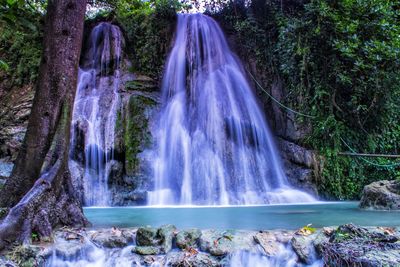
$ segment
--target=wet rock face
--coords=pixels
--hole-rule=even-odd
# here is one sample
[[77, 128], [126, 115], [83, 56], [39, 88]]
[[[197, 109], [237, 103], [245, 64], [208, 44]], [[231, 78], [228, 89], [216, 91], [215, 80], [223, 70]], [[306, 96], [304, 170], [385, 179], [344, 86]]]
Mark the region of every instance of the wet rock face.
[[302, 262], [306, 264], [312, 264], [314, 255], [315, 255], [313, 246], [310, 246], [312, 239], [309, 237], [303, 236], [299, 236], [295, 235], [292, 239], [291, 241], [292, 247], [295, 252], [301, 261]]
[[[176, 227], [173, 225], [165, 225], [159, 228], [145, 227], [139, 228], [136, 235], [136, 242], [138, 246], [135, 249], [135, 251], [139, 251], [138, 254], [144, 255], [148, 255], [162, 253], [168, 253], [172, 248], [173, 244], [173, 240], [175, 236]], [[159, 253], [149, 253], [155, 251]]]
[[[117, 67], [121, 59], [121, 53], [125, 46], [125, 42], [124, 38], [121, 38], [122, 33], [119, 27], [115, 25], [106, 22], [102, 22], [97, 25], [93, 29], [87, 39], [86, 38], [82, 55], [81, 64], [83, 68], [94, 68], [98, 74], [107, 75], [111, 74]], [[114, 45], [115, 40], [121, 41], [119, 46]], [[101, 54], [101, 57], [97, 56]]]
[[136, 241], [137, 245], [142, 246], [155, 246], [159, 245], [160, 241], [158, 235], [158, 230], [157, 228], [147, 227], [142, 227], [138, 229], [136, 237]]
[[93, 233], [90, 237], [93, 242], [98, 245], [102, 247], [111, 248], [119, 248], [127, 246], [128, 244], [133, 242], [134, 232], [132, 231], [126, 230], [122, 230], [115, 228], [112, 229], [103, 231], [99, 231], [95, 233]]
[[201, 232], [199, 229], [191, 229], [187, 230], [181, 231], [176, 235], [176, 243], [179, 248], [184, 249], [198, 246], [198, 242], [200, 238], [202, 233]]
[[368, 208], [380, 210], [400, 210], [400, 181], [392, 181], [384, 180], [382, 181], [374, 182], [364, 187], [360, 204], [360, 208]]
[[254, 251], [255, 247], [254, 246], [254, 232], [248, 231], [237, 231], [229, 230], [225, 231], [213, 230], [203, 230], [200, 239], [200, 248], [201, 250], [209, 253], [214, 256], [223, 256], [231, 253], [234, 251], [244, 250], [249, 251]]
[[124, 52], [125, 42], [122, 32], [118, 26], [102, 22], [87, 28], [86, 40], [82, 52], [80, 66], [81, 70], [72, 124], [72, 134], [70, 156], [70, 167], [73, 178], [76, 195], [87, 205], [95, 205], [97, 197], [93, 197], [91, 188], [99, 188], [108, 196], [99, 204], [116, 205], [142, 205], [146, 203], [146, 191], [149, 184], [150, 171], [149, 160], [143, 153], [151, 145], [150, 122], [158, 102], [157, 83], [151, 78], [130, 72], [131, 63]]
[[6, 158], [10, 161], [14, 161], [16, 158], [24, 137], [26, 130], [34, 96], [34, 90], [32, 85], [27, 85], [20, 88], [13, 88], [1, 96], [0, 103], [0, 158]]
[[278, 141], [278, 145], [284, 162], [285, 168], [285, 172], [287, 176], [290, 183], [294, 186], [314, 195], [318, 194], [316, 179], [315, 177], [319, 175], [321, 166], [321, 160], [315, 151], [309, 150], [303, 147], [296, 144], [296, 143], [279, 138]]
[[267, 256], [274, 256], [278, 254], [279, 252], [279, 244], [277, 241], [275, 234], [270, 232], [259, 232], [261, 233], [257, 233], [254, 237], [254, 240], [261, 246]]

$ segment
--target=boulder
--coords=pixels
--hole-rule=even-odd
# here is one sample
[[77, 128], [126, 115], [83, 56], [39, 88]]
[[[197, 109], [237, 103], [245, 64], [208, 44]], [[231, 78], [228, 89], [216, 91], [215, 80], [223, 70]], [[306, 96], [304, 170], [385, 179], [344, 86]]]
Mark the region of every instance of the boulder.
[[374, 182], [364, 187], [361, 200], [360, 201], [360, 208], [367, 208], [381, 210], [400, 210], [400, 181], [392, 181], [384, 180], [382, 181]]
[[133, 242], [133, 232], [125, 230], [121, 230], [116, 228], [111, 228], [113, 229], [99, 231], [92, 235], [91, 236], [91, 240], [96, 244], [102, 247], [109, 248], [119, 248], [127, 246], [129, 243]]
[[136, 237], [136, 242], [138, 246], [155, 246], [159, 245], [160, 241], [158, 237], [158, 230], [157, 228], [149, 227], [141, 227], [137, 230]]
[[158, 231], [158, 236], [160, 237], [161, 241], [161, 250], [159, 250], [163, 253], [168, 253], [172, 248], [173, 243], [173, 239], [175, 236], [176, 227], [173, 225], [172, 225], [168, 224], [170, 225], [165, 225], [159, 228]]
[[200, 247], [202, 251], [205, 251], [210, 253], [211, 255], [216, 256], [220, 256], [225, 255], [233, 251], [234, 244], [233, 243], [233, 234], [228, 232], [213, 230], [206, 230], [202, 232], [202, 235], [200, 239]]
[[315, 253], [314, 252], [314, 248], [311, 244], [312, 240], [311, 236], [306, 236], [296, 235], [292, 238], [291, 243], [292, 247], [294, 251], [302, 262], [308, 264], [312, 264], [314, 257]]
[[201, 236], [201, 231], [198, 229], [191, 229], [187, 230], [181, 231], [176, 235], [176, 243], [179, 248], [184, 249], [191, 247], [197, 247], [198, 241]]
[[136, 236], [136, 242], [138, 246], [147, 246], [145, 247], [151, 246], [156, 247], [159, 253], [168, 253], [172, 249], [173, 241], [175, 235], [176, 227], [173, 225], [165, 225], [158, 228], [146, 227], [142, 227], [138, 229]]
[[274, 234], [270, 232], [260, 232], [253, 236], [255, 237], [254, 238], [255, 242], [260, 245], [263, 249], [266, 256], [276, 256], [279, 252], [280, 248], [280, 244], [277, 240], [275, 234]]
[[223, 256], [239, 250], [248, 251], [252, 252], [256, 251], [256, 244], [254, 238], [255, 232], [247, 231], [237, 231], [229, 230], [225, 231], [213, 230], [203, 230], [200, 239], [200, 248], [201, 250], [209, 253], [214, 256]]

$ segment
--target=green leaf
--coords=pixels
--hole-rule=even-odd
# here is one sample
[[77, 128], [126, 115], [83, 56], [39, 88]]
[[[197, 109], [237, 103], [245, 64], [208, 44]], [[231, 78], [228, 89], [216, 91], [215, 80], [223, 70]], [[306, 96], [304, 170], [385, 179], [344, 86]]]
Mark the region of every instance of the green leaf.
[[2, 60], [0, 60], [0, 70], [8, 71], [9, 69], [9, 65], [5, 62]]

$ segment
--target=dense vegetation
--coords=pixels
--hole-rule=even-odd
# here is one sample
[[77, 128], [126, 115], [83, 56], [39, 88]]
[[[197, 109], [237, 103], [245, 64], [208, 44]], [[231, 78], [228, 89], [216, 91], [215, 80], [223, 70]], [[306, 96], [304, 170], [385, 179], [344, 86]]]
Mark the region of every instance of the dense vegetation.
[[45, 1], [32, 1], [25, 5], [25, 1], [2, 0], [0, 3], [0, 70], [4, 73], [0, 73], [0, 77], [6, 74], [9, 86], [26, 84], [34, 82], [37, 77], [38, 69], [42, 52], [41, 39], [42, 41], [43, 12], [45, 5]]
[[[303, 145], [318, 151], [325, 158], [320, 188], [329, 197], [344, 199], [357, 199], [364, 185], [375, 180], [400, 178], [399, 162], [385, 158], [353, 158], [340, 155], [339, 152], [348, 151], [389, 154], [400, 154], [400, 113], [400, 81], [400, 1], [376, 0], [317, 0], [303, 1], [253, 0], [248, 6], [246, 1], [237, 1], [221, 4], [217, 1], [211, 1], [212, 7], [208, 12], [219, 20], [224, 27], [234, 36], [242, 56], [254, 59], [259, 73], [263, 74], [263, 86], [268, 89], [273, 80], [278, 78], [283, 82], [286, 96], [284, 104], [312, 117], [295, 116], [298, 124], [312, 126], [310, 132], [299, 141]], [[172, 38], [176, 11], [189, 6], [170, 0], [135, 1], [125, 0], [99, 0], [94, 12], [88, 15], [88, 20], [107, 19], [121, 25], [128, 40], [128, 52], [134, 65], [132, 70], [141, 72], [156, 78], [160, 77], [164, 61]], [[41, 51], [42, 20], [45, 1], [29, 1], [29, 5], [24, 1], [0, 0], [0, 71], [16, 85], [33, 82], [36, 77]], [[22, 13], [24, 21], [15, 21], [16, 13]]]

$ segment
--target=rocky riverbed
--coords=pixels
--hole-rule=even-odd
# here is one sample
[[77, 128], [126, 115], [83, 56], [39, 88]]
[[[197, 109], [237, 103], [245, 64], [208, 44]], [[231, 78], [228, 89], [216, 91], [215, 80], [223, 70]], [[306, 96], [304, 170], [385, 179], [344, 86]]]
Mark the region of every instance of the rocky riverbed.
[[166, 225], [159, 228], [148, 227], [120, 229], [116, 228], [106, 229], [70, 229], [64, 228], [57, 231], [51, 240], [36, 240], [36, 235], [32, 234], [33, 244], [13, 247], [3, 254], [0, 266], [205, 266], [247, 266], [251, 267], [266, 266], [400, 266], [400, 228], [374, 227], [365, 228], [351, 224], [335, 227], [328, 227], [317, 229], [307, 226], [295, 231], [278, 230], [268, 231], [216, 230], [187, 229], [178, 231], [174, 225]]

